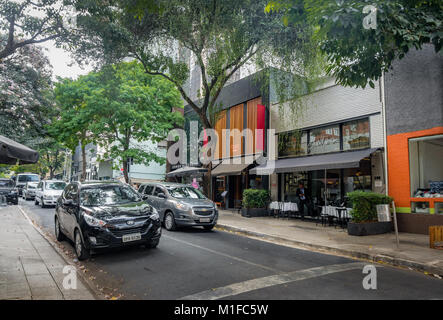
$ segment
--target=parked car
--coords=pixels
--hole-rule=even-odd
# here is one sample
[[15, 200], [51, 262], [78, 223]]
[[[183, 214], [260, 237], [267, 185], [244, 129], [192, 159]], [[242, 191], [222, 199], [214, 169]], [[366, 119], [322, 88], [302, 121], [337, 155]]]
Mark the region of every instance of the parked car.
[[57, 200], [61, 195], [63, 191], [66, 186], [66, 182], [62, 181], [52, 180], [47, 180], [45, 181], [41, 181], [38, 185], [36, 190], [35, 201], [35, 205], [41, 205], [42, 208], [45, 208], [47, 206], [56, 206]]
[[143, 198], [149, 203], [156, 208], [159, 213], [160, 218], [166, 229], [171, 231], [175, 230], [179, 227], [188, 227], [201, 226], [208, 230], [212, 230], [216, 224], [218, 219], [218, 211], [215, 203], [208, 199], [198, 190], [189, 185], [174, 183], [151, 183], [140, 185], [139, 192]]
[[17, 174], [14, 179], [15, 183], [15, 186], [18, 188], [19, 196], [22, 196], [22, 190], [26, 185], [26, 183], [31, 182], [40, 182], [40, 177], [38, 174], [28, 173], [20, 173], [22, 174]]
[[74, 182], [68, 185], [57, 202], [55, 218], [55, 233], [58, 241], [62, 241], [66, 237], [74, 241], [75, 250], [79, 260], [83, 260], [88, 258], [92, 250], [125, 246], [127, 245], [142, 244], [151, 249], [158, 246], [161, 235], [161, 224], [157, 210], [147, 203], [142, 198], [133, 188], [128, 185], [117, 182], [99, 182]]
[[36, 191], [38, 184], [37, 182], [28, 182], [22, 190], [22, 196], [24, 200], [33, 200], [35, 199]]
[[12, 203], [16, 205], [18, 204], [18, 191], [13, 180], [11, 179], [1, 178], [0, 181], [0, 197], [5, 197], [7, 203]]

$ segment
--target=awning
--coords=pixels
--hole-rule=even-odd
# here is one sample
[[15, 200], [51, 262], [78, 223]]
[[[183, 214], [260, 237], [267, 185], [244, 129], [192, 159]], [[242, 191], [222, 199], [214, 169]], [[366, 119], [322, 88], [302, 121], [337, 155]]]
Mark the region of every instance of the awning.
[[225, 160], [214, 169], [211, 171], [212, 176], [225, 176], [240, 175], [242, 171], [244, 171], [250, 164], [246, 163], [234, 164], [228, 163], [231, 161], [229, 160]]
[[298, 158], [282, 159], [271, 161], [267, 161], [267, 163], [259, 166], [250, 170], [250, 174], [261, 175], [268, 175], [275, 173], [295, 172], [331, 169], [359, 168], [361, 160], [368, 157], [373, 153], [379, 149], [376, 148], [374, 149], [368, 149], [356, 151], [329, 154], [305, 157]]
[[170, 172], [165, 175], [168, 177], [180, 177], [185, 176], [198, 174], [202, 173], [206, 173], [208, 171], [206, 168], [198, 167], [188, 167], [186, 166]]
[[38, 152], [12, 140], [0, 135], [0, 164], [12, 164], [10, 165], [16, 164], [18, 159], [20, 164], [30, 164], [38, 162], [39, 156]]

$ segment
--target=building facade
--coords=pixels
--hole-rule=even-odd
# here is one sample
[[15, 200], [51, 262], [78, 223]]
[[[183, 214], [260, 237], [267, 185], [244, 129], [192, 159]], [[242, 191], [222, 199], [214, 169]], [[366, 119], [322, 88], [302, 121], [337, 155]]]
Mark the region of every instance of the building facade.
[[274, 158], [268, 159], [267, 163], [251, 170], [251, 173], [270, 175], [271, 199], [281, 201], [296, 201], [297, 188], [302, 183], [306, 191], [309, 205], [308, 209], [310, 214], [317, 214], [317, 206], [346, 204], [346, 193], [357, 190], [381, 192], [386, 192], [384, 154], [384, 137], [381, 93], [379, 83], [375, 88], [359, 89], [343, 87], [335, 84], [333, 80], [328, 80], [311, 92], [294, 101], [279, 103], [276, 99], [271, 97], [270, 118], [270, 128], [275, 129]]
[[386, 75], [385, 80], [388, 164], [389, 176], [389, 194], [394, 198], [399, 216], [399, 231], [427, 234], [429, 225], [443, 225], [443, 73], [443, 58], [435, 52], [432, 47], [428, 46], [419, 51], [413, 50], [403, 59], [395, 63], [392, 71]]

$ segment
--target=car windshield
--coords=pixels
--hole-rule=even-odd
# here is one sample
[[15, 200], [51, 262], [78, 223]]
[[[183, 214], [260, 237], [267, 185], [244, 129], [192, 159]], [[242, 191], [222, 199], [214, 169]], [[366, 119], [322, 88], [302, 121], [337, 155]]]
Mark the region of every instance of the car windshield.
[[177, 188], [172, 188], [168, 189], [169, 192], [172, 197], [180, 199], [205, 199], [206, 197], [198, 190], [191, 187], [175, 187]]
[[21, 182], [40, 181], [39, 180], [39, 179], [38, 175], [22, 175], [18, 176], [18, 181]]
[[46, 189], [51, 190], [64, 190], [65, 186], [66, 188], [66, 183], [64, 182], [47, 182], [46, 185]]
[[91, 187], [81, 190], [80, 195], [80, 203], [85, 206], [94, 206], [111, 205], [124, 204], [134, 202], [138, 202], [142, 200], [138, 193], [128, 186], [112, 185], [103, 186]]
[[14, 184], [12, 180], [0, 180], [0, 187], [13, 187]]

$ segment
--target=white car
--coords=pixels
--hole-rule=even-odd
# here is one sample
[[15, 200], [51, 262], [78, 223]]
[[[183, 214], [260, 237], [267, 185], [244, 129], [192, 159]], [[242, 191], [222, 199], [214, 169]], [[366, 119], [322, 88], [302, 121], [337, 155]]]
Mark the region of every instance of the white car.
[[35, 198], [37, 186], [38, 186], [38, 182], [27, 182], [25, 186], [22, 190], [22, 196], [24, 200], [28, 200], [28, 199], [32, 200]]
[[66, 186], [66, 182], [53, 180], [49, 180], [47, 181], [41, 181], [38, 185], [36, 190], [35, 201], [35, 205], [39, 205], [43, 208], [47, 206], [56, 206], [57, 200], [61, 195], [63, 191]]

